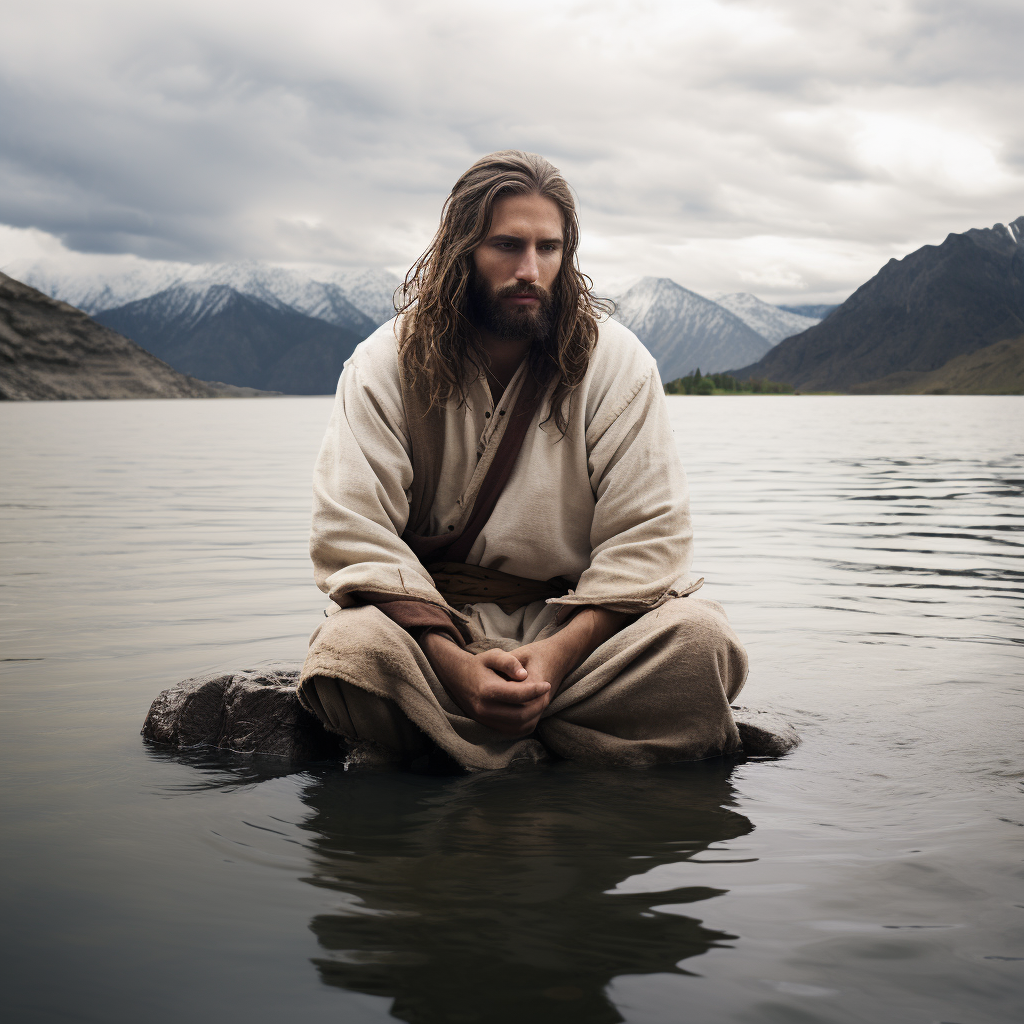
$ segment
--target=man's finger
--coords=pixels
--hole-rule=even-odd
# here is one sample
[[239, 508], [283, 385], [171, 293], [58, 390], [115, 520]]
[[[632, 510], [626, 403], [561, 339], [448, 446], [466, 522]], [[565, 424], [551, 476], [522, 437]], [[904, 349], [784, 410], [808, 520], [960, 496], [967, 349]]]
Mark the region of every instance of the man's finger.
[[498, 672], [510, 679], [517, 680], [525, 679], [528, 673], [522, 664], [512, 653], [503, 651], [499, 649], [493, 649], [480, 655], [482, 662], [494, 671]]
[[529, 705], [521, 706], [493, 703], [485, 703], [480, 709], [480, 720], [490, 727], [502, 732], [512, 734], [525, 734], [535, 727], [545, 706], [543, 701], [535, 701]]
[[540, 714], [547, 705], [548, 701], [546, 693], [523, 703], [515, 703], [485, 699], [480, 700], [479, 704], [484, 713], [504, 716], [519, 719]]
[[541, 681], [526, 683], [512, 683], [496, 678], [484, 686], [480, 694], [481, 699], [509, 705], [521, 705], [526, 704], [547, 694], [551, 688], [549, 683]]

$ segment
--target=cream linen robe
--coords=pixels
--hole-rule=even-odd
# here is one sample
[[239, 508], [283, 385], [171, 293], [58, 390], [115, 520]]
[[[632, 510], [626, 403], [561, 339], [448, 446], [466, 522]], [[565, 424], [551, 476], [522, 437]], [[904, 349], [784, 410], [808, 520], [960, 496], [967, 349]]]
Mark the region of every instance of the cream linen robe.
[[[314, 635], [300, 682], [300, 698], [333, 729], [352, 739], [408, 750], [426, 735], [467, 767], [495, 767], [544, 754], [538, 739], [511, 740], [465, 718], [440, 685], [414, 639], [374, 607], [358, 603], [359, 592], [427, 602], [449, 611], [474, 650], [497, 646], [511, 649], [555, 632], [571, 605], [594, 605], [641, 616], [567, 677], [536, 733], [545, 746], [562, 755], [624, 764], [707, 756], [739, 746], [728, 704], [745, 679], [746, 659], [718, 604], [687, 596], [703, 582], [690, 577], [692, 540], [685, 475], [678, 460], [656, 362], [630, 331], [611, 319], [603, 321], [584, 382], [572, 400], [566, 437], [556, 429], [547, 398], [542, 402], [501, 497], [465, 561], [517, 576], [542, 580], [561, 576], [577, 582], [568, 595], [506, 613], [490, 602], [450, 608], [401, 536], [409, 518], [413, 471], [400, 382], [395, 319], [358, 346], [341, 374], [333, 412], [315, 467], [311, 552], [317, 585], [333, 600], [327, 619]], [[460, 533], [498, 444], [527, 370], [522, 366], [496, 405], [482, 372], [471, 383], [465, 404], [448, 404], [442, 471], [425, 534]], [[654, 618], [671, 633], [645, 674], [666, 676], [663, 692], [634, 723], [624, 708], [605, 710], [597, 730], [585, 728], [568, 747], [544, 736], [566, 724], [551, 720], [587, 701], [590, 683], [628, 682], [629, 666], [650, 659]], [[652, 741], [642, 719], [652, 712], [664, 718], [666, 701], [676, 707], [671, 734]], [[602, 750], [620, 718], [625, 725], [627, 750]], [[675, 721], [688, 701], [705, 718], [698, 729]], [[706, 650], [681, 669], [682, 649], [699, 634]], [[613, 648], [636, 647], [632, 660], [614, 662]], [[632, 694], [628, 699], [633, 712], [651, 703]], [[715, 667], [696, 669], [702, 659]]]

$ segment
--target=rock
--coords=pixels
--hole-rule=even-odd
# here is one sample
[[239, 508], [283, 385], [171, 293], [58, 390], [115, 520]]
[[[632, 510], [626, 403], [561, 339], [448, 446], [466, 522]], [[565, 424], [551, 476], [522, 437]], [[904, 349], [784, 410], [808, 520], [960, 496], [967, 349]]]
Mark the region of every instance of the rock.
[[[214, 674], [189, 679], [161, 693], [153, 702], [141, 733], [148, 740], [180, 749], [207, 746], [247, 753], [268, 754], [299, 761], [344, 758], [360, 763], [379, 764], [390, 759], [371, 744], [349, 746], [342, 738], [326, 731], [316, 717], [304, 709], [298, 701], [296, 690], [299, 668], [268, 667], [225, 674]], [[733, 713], [747, 756], [780, 757], [797, 746], [800, 740], [794, 728], [776, 712], [734, 706]]]
[[733, 706], [732, 710], [743, 745], [745, 755], [760, 757], [779, 757], [794, 749], [800, 742], [797, 732], [782, 716], [775, 712], [750, 708]]
[[344, 740], [325, 730], [317, 718], [302, 707], [295, 695], [299, 669], [274, 667], [196, 677], [162, 692], [153, 702], [141, 732], [147, 740], [180, 748], [211, 746], [241, 752], [275, 755], [295, 760], [321, 760], [345, 756]]

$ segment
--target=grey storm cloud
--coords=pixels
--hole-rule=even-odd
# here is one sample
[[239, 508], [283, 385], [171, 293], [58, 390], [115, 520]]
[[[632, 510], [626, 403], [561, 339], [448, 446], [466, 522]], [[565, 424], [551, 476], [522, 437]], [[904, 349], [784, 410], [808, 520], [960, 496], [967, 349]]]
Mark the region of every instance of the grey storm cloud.
[[403, 267], [426, 245], [450, 185], [474, 158], [512, 146], [542, 152], [562, 168], [580, 196], [584, 267], [601, 279], [662, 273], [699, 290], [749, 290], [776, 297], [842, 297], [888, 259], [953, 231], [1009, 220], [1024, 212], [1024, 128], [1019, 41], [1024, 33], [1024, 7], [1019, 1], [859, 0], [836, 6], [812, 0], [684, 0], [590, 3], [525, 0], [511, 8], [463, 0], [270, 3], [184, 0], [57, 2], [7, 7], [0, 44], [0, 224], [49, 232], [73, 250], [197, 261], [245, 258]]

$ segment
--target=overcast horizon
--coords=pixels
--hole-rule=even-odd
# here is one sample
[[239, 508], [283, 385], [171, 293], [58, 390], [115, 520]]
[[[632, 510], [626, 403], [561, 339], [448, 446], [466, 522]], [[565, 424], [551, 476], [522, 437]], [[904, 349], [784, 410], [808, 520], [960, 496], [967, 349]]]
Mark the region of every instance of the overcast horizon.
[[1017, 0], [863, 0], [839, 8], [804, 0], [703, 0], [577, 3], [525, 0], [512, 11], [453, 0], [426, 5], [384, 0], [355, 5], [298, 0], [284, 8], [269, 3], [95, 0], [88, 5], [56, 0], [6, 9], [1, 47], [0, 268], [18, 259], [70, 253], [116, 254], [195, 263], [243, 260], [386, 268], [400, 274], [428, 243], [454, 179], [477, 157], [502, 147], [539, 151], [561, 168], [580, 198], [581, 266], [604, 288], [648, 274], [669, 277], [704, 295], [747, 290], [775, 303], [839, 302], [892, 259], [966, 229], [1011, 221], [1024, 213], [1024, 74], [1018, 48], [1024, 35], [1024, 5]]

